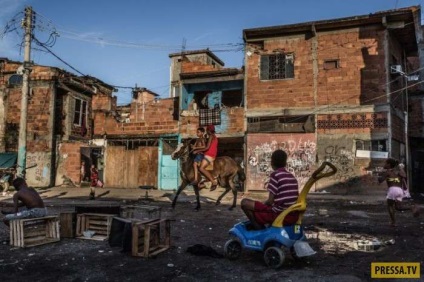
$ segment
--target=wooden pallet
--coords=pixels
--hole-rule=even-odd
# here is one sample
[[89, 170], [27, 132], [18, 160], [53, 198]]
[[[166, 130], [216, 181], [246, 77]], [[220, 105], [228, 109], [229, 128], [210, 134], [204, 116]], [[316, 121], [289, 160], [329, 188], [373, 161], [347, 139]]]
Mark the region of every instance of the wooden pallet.
[[60, 241], [59, 216], [45, 216], [47, 217], [34, 218], [18, 219], [10, 221], [10, 245], [18, 247], [30, 247], [50, 243], [56, 242]]
[[[132, 222], [132, 255], [146, 258], [151, 257], [166, 250], [170, 248], [171, 243], [170, 236], [170, 219], [152, 219], [154, 220]], [[164, 226], [165, 233], [162, 239], [161, 235], [161, 225], [165, 225]]]
[[[82, 239], [103, 241], [108, 239], [110, 231], [112, 220], [116, 215], [112, 214], [82, 213], [84, 214], [77, 214], [77, 219], [76, 238]], [[93, 237], [85, 237], [83, 232], [88, 230], [96, 232]]]

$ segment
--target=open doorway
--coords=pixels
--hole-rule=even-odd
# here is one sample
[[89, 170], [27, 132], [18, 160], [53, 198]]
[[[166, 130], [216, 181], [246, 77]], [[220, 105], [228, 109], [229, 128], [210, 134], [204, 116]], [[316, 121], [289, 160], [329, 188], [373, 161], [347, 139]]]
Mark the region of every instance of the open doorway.
[[98, 176], [100, 180], [104, 183], [104, 168], [103, 147], [82, 147], [80, 149], [81, 169], [80, 186], [89, 186], [91, 181], [91, 175], [90, 171], [93, 164], [98, 171]]

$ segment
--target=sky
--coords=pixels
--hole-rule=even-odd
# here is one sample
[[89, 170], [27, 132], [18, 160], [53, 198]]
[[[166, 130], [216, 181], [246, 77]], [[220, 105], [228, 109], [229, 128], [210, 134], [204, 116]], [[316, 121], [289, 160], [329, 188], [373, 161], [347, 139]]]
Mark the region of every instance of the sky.
[[23, 50], [21, 46], [23, 31], [19, 26], [26, 6], [31, 6], [36, 13], [34, 37], [52, 52], [32, 42], [31, 60], [36, 64], [61, 68], [78, 75], [89, 75], [97, 78], [108, 84], [117, 86], [119, 91], [113, 94], [118, 97], [118, 105], [131, 103], [131, 87], [144, 87], [158, 94], [163, 98], [169, 97], [170, 61], [169, 54], [176, 53], [186, 50], [210, 49], [225, 63], [225, 67], [242, 68], [244, 55], [242, 34], [244, 29], [290, 24], [355, 16], [423, 4], [424, 0], [302, 0], [294, 1], [282, 0], [244, 1], [228, 0], [119, 0], [0, 0], [0, 56], [16, 61], [24, 61]]

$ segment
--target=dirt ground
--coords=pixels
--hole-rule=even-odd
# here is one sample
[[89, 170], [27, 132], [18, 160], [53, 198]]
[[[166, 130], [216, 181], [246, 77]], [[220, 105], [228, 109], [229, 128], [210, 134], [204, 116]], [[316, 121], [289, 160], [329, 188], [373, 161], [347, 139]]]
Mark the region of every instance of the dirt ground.
[[[365, 200], [330, 199], [324, 196], [308, 197], [308, 211], [304, 218], [304, 225], [309, 238], [309, 243], [317, 253], [306, 261], [298, 262], [293, 259], [288, 252], [283, 267], [278, 270], [266, 268], [261, 252], [244, 251], [238, 260], [232, 261], [225, 258], [216, 258], [208, 256], [197, 256], [186, 252], [187, 248], [196, 244], [209, 246], [222, 254], [225, 243], [229, 238], [228, 231], [235, 224], [246, 219], [239, 206], [233, 211], [228, 210], [231, 197], [227, 197], [221, 206], [215, 206], [213, 197], [202, 197], [202, 209], [198, 212], [194, 212], [194, 195], [183, 193], [174, 211], [170, 205], [171, 193], [148, 203], [138, 200], [130, 204], [147, 204], [162, 207], [162, 217], [172, 219], [171, 228], [172, 248], [152, 258], [133, 257], [128, 253], [124, 253], [120, 247], [110, 247], [108, 241], [98, 241], [62, 238], [60, 242], [28, 248], [17, 248], [9, 246], [9, 228], [0, 227], [0, 281], [23, 281], [27, 279], [34, 281], [345, 281], [370, 281], [370, 262], [421, 262], [421, 277], [424, 277], [423, 261], [424, 257], [424, 217], [413, 218], [409, 212], [397, 213], [399, 225], [395, 228], [388, 226], [389, 219], [383, 199]], [[46, 200], [50, 213], [56, 213], [70, 208], [78, 201], [93, 204], [123, 204], [122, 200], [108, 199], [89, 201], [82, 199], [58, 198]], [[362, 240], [378, 240], [383, 243], [393, 239], [395, 244], [381, 246], [378, 250], [369, 252], [357, 250], [356, 243]], [[7, 205], [5, 201], [0, 200], [0, 204]]]

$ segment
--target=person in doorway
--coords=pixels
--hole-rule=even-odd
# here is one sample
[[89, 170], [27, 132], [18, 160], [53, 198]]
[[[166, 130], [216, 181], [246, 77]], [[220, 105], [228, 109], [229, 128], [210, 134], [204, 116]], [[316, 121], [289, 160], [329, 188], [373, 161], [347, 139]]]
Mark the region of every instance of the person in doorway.
[[388, 158], [385, 162], [384, 167], [384, 171], [378, 178], [379, 183], [386, 181], [388, 188], [387, 195], [386, 197], [388, 210], [390, 218], [390, 225], [396, 227], [395, 210], [402, 211], [411, 210], [414, 217], [419, 216], [419, 211], [417, 206], [412, 202], [407, 205], [402, 205], [402, 200], [407, 196], [403, 187], [406, 182], [406, 174], [402, 166], [400, 168], [399, 163], [396, 159], [392, 158]]
[[203, 152], [204, 153], [204, 157], [200, 164], [199, 170], [212, 184], [210, 191], [214, 191], [217, 187], [218, 183], [216, 178], [215, 180], [214, 176], [205, 168], [214, 161], [217, 155], [218, 145], [218, 139], [215, 133], [215, 125], [207, 125], [206, 130], [208, 136], [207, 140], [206, 145], [203, 149], [197, 149], [192, 152], [196, 154]]
[[193, 163], [194, 175], [194, 181], [190, 184], [193, 185], [197, 185], [199, 181], [198, 178], [198, 172], [200, 164], [204, 157], [204, 156], [203, 152], [197, 151], [200, 149], [204, 149], [206, 144], [205, 143], [205, 130], [203, 127], [199, 127], [196, 132], [197, 138], [195, 143], [191, 145], [192, 150], [199, 152], [195, 154], [195, 155]]
[[93, 200], [95, 197], [95, 188], [98, 187], [103, 188], [103, 184], [99, 178], [99, 174], [97, 169], [94, 164], [91, 165], [90, 174], [91, 183], [90, 194], [90, 200]]
[[[6, 214], [3, 220], [6, 225], [9, 226], [10, 220], [26, 218], [31, 218], [42, 217], [47, 215], [47, 211], [45, 207], [44, 203], [37, 191], [32, 188], [28, 187], [26, 181], [22, 178], [19, 177], [13, 180], [13, 185], [17, 191], [13, 197], [14, 209], [12, 213], [2, 211], [3, 214]], [[25, 208], [19, 211], [19, 207], [24, 206]]]
[[[250, 199], [244, 198], [241, 202], [241, 207], [244, 212], [250, 221], [251, 227], [256, 230], [262, 229], [267, 225], [272, 223], [280, 213], [295, 203], [299, 195], [298, 188], [298, 182], [294, 175], [286, 170], [287, 158], [287, 154], [282, 150], [277, 150], [272, 153], [271, 160], [271, 165], [274, 171], [271, 173], [267, 189], [269, 193], [268, 198], [264, 203]], [[290, 212], [284, 220], [284, 224], [293, 224], [297, 221], [299, 216], [297, 212]]]
[[81, 162], [80, 173], [80, 186], [81, 184], [85, 179], [86, 174], [85, 161], [83, 161]]

